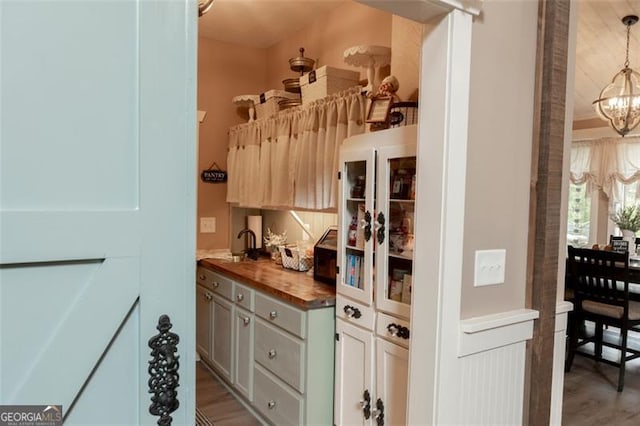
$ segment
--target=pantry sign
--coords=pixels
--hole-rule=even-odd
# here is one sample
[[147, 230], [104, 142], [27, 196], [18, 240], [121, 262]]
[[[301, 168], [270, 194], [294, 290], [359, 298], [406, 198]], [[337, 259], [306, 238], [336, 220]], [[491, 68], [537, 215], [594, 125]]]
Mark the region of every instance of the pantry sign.
[[227, 171], [221, 170], [219, 166], [215, 162], [207, 169], [202, 171], [201, 178], [203, 182], [212, 183], [225, 183], [227, 180]]

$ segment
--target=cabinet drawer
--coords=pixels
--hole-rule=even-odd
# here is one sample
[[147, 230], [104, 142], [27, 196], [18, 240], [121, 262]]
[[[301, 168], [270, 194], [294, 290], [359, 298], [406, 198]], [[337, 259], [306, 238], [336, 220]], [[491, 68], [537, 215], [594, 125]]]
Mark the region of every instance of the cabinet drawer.
[[254, 297], [255, 299], [255, 291], [248, 287], [238, 283], [234, 283], [234, 290], [233, 299], [237, 306], [241, 306], [249, 311], [254, 312], [255, 308]]
[[220, 295], [232, 301], [233, 293], [233, 283], [230, 279], [208, 269], [202, 267], [198, 267], [197, 272], [197, 282], [215, 293]]
[[259, 363], [271, 372], [300, 392], [304, 393], [304, 383], [303, 364], [305, 360], [305, 343], [266, 323], [262, 319], [257, 319], [255, 326], [255, 361]]
[[264, 370], [257, 364], [254, 370], [254, 406], [271, 422], [276, 425], [303, 425], [303, 416], [304, 402], [302, 397], [282, 384], [274, 377]]
[[256, 314], [264, 319], [269, 323], [276, 325], [304, 339], [306, 334], [305, 330], [306, 326], [305, 322], [306, 316], [305, 312], [284, 303], [268, 297], [259, 293], [255, 294], [255, 310]]
[[378, 313], [377, 319], [376, 330], [377, 335], [404, 347], [409, 347], [410, 331], [409, 322], [386, 314]]
[[340, 295], [337, 295], [336, 302], [336, 318], [339, 318], [367, 329], [373, 331], [375, 326], [375, 313], [373, 308], [366, 306]]

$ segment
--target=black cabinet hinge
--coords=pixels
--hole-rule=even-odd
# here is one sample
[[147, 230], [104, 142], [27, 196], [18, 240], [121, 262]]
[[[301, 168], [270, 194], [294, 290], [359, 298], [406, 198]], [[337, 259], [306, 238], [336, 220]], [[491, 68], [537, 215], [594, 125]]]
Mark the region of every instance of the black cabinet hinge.
[[338, 171], [338, 180], [341, 180], [341, 171]]
[[336, 273], [339, 274], [340, 274], [340, 268], [338, 264], [336, 267]]
[[336, 341], [339, 341], [339, 333], [335, 333], [335, 337]]

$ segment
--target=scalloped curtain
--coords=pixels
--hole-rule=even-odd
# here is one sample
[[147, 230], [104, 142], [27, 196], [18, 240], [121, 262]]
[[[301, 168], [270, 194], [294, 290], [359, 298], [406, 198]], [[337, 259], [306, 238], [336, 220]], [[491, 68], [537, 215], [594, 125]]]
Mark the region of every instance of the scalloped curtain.
[[579, 141], [572, 144], [571, 154], [570, 181], [575, 184], [581, 184], [586, 183], [588, 192], [598, 187], [614, 202], [622, 199], [622, 186], [640, 180], [640, 137], [626, 137], [624, 138], [605, 138], [587, 141]]
[[307, 106], [294, 108], [280, 112], [271, 117], [232, 127], [229, 132], [227, 201], [245, 207], [253, 207], [322, 210], [333, 210], [337, 209], [338, 189], [337, 173], [339, 166], [339, 148], [345, 138], [365, 132], [364, 119], [367, 99], [360, 94], [360, 87], [341, 92], [311, 103]]

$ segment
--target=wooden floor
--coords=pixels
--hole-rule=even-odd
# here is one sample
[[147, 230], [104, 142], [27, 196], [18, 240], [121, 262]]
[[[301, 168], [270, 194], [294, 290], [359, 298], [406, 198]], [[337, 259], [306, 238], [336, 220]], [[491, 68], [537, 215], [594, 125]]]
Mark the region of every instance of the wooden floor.
[[205, 415], [214, 426], [257, 426], [261, 424], [257, 419], [242, 406], [212, 374], [201, 362], [196, 362], [196, 405], [201, 412]]
[[[625, 378], [625, 387], [622, 393], [616, 392], [618, 372], [617, 368], [579, 356], [575, 357], [571, 371], [565, 374], [562, 426], [640, 426], [640, 358], [628, 363]], [[196, 368], [196, 405], [214, 426], [257, 426], [262, 424], [238, 402], [200, 361]], [[640, 335], [637, 335], [636, 343], [640, 345]], [[613, 352], [609, 355], [614, 356]]]
[[[601, 363], [597, 363], [593, 360], [576, 355], [571, 371], [565, 374], [565, 378], [562, 422], [563, 426], [628, 426], [640, 426], [640, 358], [627, 363], [625, 375], [625, 386], [623, 392], [617, 392], [618, 371], [616, 367]], [[604, 348], [605, 356], [611, 359], [617, 359], [617, 351], [610, 349]], [[640, 347], [640, 334], [634, 332], [635, 336], [630, 343], [635, 347]]]

